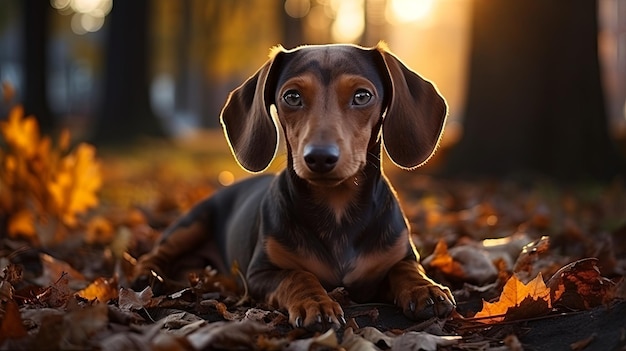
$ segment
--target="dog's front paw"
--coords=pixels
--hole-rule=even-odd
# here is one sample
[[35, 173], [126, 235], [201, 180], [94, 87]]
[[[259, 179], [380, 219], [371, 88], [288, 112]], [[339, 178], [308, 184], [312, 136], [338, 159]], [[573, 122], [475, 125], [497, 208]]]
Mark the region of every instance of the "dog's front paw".
[[404, 314], [408, 317], [414, 320], [426, 320], [434, 317], [445, 318], [449, 316], [455, 307], [455, 301], [449, 289], [439, 284], [427, 282], [426, 284], [419, 284], [411, 286], [398, 292], [396, 299], [396, 304], [402, 308]]
[[327, 294], [322, 295], [314, 295], [308, 296], [301, 300], [292, 303], [286, 306], [289, 316], [289, 320], [292, 326], [299, 328], [303, 327], [314, 330], [325, 330], [331, 327], [337, 327], [346, 323], [343, 311], [340, 305], [335, 301], [331, 299]]
[[344, 314], [340, 305], [330, 297], [320, 283], [316, 276], [309, 272], [301, 271], [293, 271], [286, 275], [276, 289], [269, 296], [269, 302], [275, 306], [283, 308], [287, 310], [289, 317], [289, 321], [291, 325], [298, 328], [303, 327], [314, 330], [325, 330], [331, 327], [337, 327], [345, 322]]

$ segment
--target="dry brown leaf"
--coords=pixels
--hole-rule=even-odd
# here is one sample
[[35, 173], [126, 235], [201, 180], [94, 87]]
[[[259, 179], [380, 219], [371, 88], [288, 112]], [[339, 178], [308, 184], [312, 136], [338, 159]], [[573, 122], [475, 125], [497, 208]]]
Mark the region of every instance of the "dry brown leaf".
[[0, 325], [0, 344], [2, 344], [5, 340], [10, 339], [16, 339], [24, 337], [27, 335], [26, 329], [24, 327], [18, 307], [16, 303], [12, 300], [8, 300], [4, 307], [5, 311], [4, 316]]
[[[376, 345], [380, 345], [381, 341], [389, 349], [393, 344], [393, 338], [384, 334], [376, 328], [372, 327], [364, 327], [356, 330], [356, 334], [360, 336], [364, 339]], [[351, 330], [351, 328], [347, 328]]]
[[63, 336], [60, 345], [60, 349], [66, 350], [71, 349], [85, 349], [91, 346], [90, 342], [94, 335], [106, 327], [108, 322], [108, 308], [106, 304], [102, 303], [98, 303], [87, 307], [77, 307], [64, 316], [63, 329]]
[[412, 351], [435, 351], [439, 349], [439, 346], [449, 346], [457, 344], [462, 338], [461, 336], [440, 336], [431, 334], [424, 332], [408, 332], [401, 335], [394, 339], [391, 351], [403, 351], [407, 350]]
[[479, 318], [479, 322], [488, 323], [496, 323], [505, 320], [510, 320], [535, 316], [548, 313], [552, 306], [550, 290], [545, 284], [541, 274], [527, 284], [525, 284], [516, 277], [512, 276], [505, 285], [498, 301], [494, 303], [483, 301], [483, 308], [473, 318]]
[[[364, 337], [360, 334], [355, 334], [352, 328], [347, 328], [344, 332], [341, 347], [348, 351], [376, 351], [381, 350], [375, 345], [374, 341], [368, 339]], [[378, 333], [384, 336], [385, 335], [379, 332]], [[386, 344], [388, 348], [391, 345]], [[372, 328], [373, 329], [377, 331], [376, 329]]]
[[205, 326], [188, 335], [187, 339], [195, 350], [216, 349], [254, 349], [256, 336], [260, 333], [266, 332], [269, 328], [262, 324], [247, 320], [239, 322], [216, 322], [208, 324]]
[[71, 281], [86, 282], [83, 275], [66, 262], [55, 258], [47, 254], [39, 254], [43, 267], [43, 274], [35, 280], [41, 286], [47, 286], [52, 284], [58, 280], [62, 275], [66, 275]]
[[61, 307], [66, 305], [73, 295], [71, 290], [69, 287], [69, 279], [67, 274], [62, 274], [60, 278], [53, 284], [48, 287], [40, 294], [37, 297], [39, 301], [46, 304], [50, 307]]
[[528, 277], [529, 279], [537, 274], [534, 264], [542, 257], [549, 253], [550, 241], [548, 236], [544, 236], [524, 246], [514, 265], [513, 271], [521, 280], [526, 280], [522, 278]]
[[153, 293], [150, 287], [146, 287], [140, 292], [136, 292], [131, 289], [125, 288], [121, 288], [119, 294], [119, 305], [120, 309], [128, 311], [133, 310], [138, 310], [143, 308], [150, 303], [153, 296]]
[[470, 245], [461, 245], [448, 249], [446, 243], [441, 239], [437, 244], [435, 249], [432, 255], [423, 260], [422, 264], [427, 268], [433, 268], [439, 271], [449, 280], [453, 282], [464, 282], [481, 285], [494, 281], [498, 275], [498, 271], [484, 249]]
[[563, 267], [550, 278], [547, 285], [552, 291], [552, 299], [555, 305], [563, 306], [569, 309], [582, 310], [586, 310], [604, 304], [613, 299], [615, 291], [615, 284], [607, 278], [602, 277], [597, 266], [598, 259], [594, 258], [586, 258], [571, 263]]
[[107, 303], [110, 300], [118, 297], [117, 282], [115, 278], [105, 279], [107, 278], [100, 277], [91, 283], [90, 285], [76, 293], [79, 296], [87, 300], [91, 301], [95, 299], [103, 303]]
[[323, 350], [338, 350], [340, 346], [338, 342], [337, 334], [333, 329], [329, 329], [328, 331], [321, 335], [312, 338], [306, 339], [302, 339], [296, 340], [290, 343], [284, 350], [287, 351], [316, 350], [318, 349]]

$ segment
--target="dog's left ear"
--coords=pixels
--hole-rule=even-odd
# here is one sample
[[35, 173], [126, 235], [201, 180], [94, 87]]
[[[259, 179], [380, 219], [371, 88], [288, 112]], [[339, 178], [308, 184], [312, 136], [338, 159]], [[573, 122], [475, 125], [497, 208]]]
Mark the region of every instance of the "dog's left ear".
[[426, 163], [434, 153], [442, 136], [447, 113], [447, 106], [445, 100], [438, 92], [434, 85], [408, 68], [380, 43], [376, 49], [383, 58], [389, 77], [391, 87], [391, 94], [383, 122], [383, 140], [385, 148], [392, 161], [401, 168], [414, 169]]
[[239, 164], [245, 169], [251, 172], [260, 172], [267, 168], [274, 157], [278, 146], [278, 129], [269, 112], [270, 107], [273, 103], [278, 69], [277, 69], [279, 57], [284, 50], [279, 46], [272, 49], [269, 60], [252, 76], [240, 86], [231, 92], [225, 105], [221, 112], [220, 119], [231, 150]]

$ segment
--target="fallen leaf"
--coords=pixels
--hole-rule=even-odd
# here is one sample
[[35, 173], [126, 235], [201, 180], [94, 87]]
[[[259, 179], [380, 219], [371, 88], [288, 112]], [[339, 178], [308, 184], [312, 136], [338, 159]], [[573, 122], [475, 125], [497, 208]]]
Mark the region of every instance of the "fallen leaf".
[[16, 339], [24, 337], [27, 335], [26, 329], [24, 327], [18, 307], [16, 303], [12, 300], [8, 300], [4, 307], [4, 316], [0, 325], [0, 344], [2, 344], [5, 340], [10, 339]]
[[102, 216], [95, 216], [88, 221], [87, 225], [87, 229], [85, 238], [85, 242], [89, 244], [107, 244], [114, 240], [114, 227], [110, 220]]
[[45, 304], [50, 307], [61, 307], [66, 305], [73, 295], [71, 290], [69, 287], [69, 279], [67, 274], [61, 273], [59, 279], [49, 286], [42, 290], [36, 297], [39, 302]]
[[449, 254], [447, 245], [445, 241], [439, 240], [435, 248], [431, 257], [426, 262], [426, 259], [424, 263], [439, 270], [445, 274], [453, 276], [461, 279], [464, 277], [464, 273], [463, 269], [457, 261], [456, 263], [450, 254]]
[[444, 240], [440, 240], [437, 244], [435, 249], [432, 255], [424, 259], [422, 263], [426, 269], [435, 269], [442, 273], [446, 279], [452, 282], [462, 282], [480, 285], [492, 282], [498, 277], [498, 271], [485, 250], [474, 246], [466, 245], [457, 246], [449, 250]]
[[268, 330], [267, 326], [253, 321], [245, 320], [240, 322], [216, 322], [208, 324], [188, 336], [187, 339], [195, 350], [216, 349], [254, 349], [255, 341], [257, 335]]
[[513, 271], [521, 281], [525, 281], [529, 280], [538, 273], [535, 268], [535, 263], [542, 257], [549, 253], [550, 244], [550, 240], [548, 236], [542, 236], [542, 237], [524, 246], [515, 263]]
[[545, 284], [541, 274], [538, 274], [536, 278], [526, 284], [520, 281], [517, 277], [513, 276], [507, 281], [497, 302], [491, 303], [483, 300], [483, 308], [473, 317], [484, 323], [496, 323], [505, 320], [511, 320], [530, 317], [548, 313], [552, 306], [550, 290]]
[[42, 286], [47, 286], [52, 284], [59, 279], [62, 275], [66, 275], [71, 281], [82, 282], [87, 283], [83, 275], [66, 262], [55, 258], [47, 254], [42, 254], [38, 255], [43, 265], [43, 272], [41, 276], [36, 279], [36, 283]]
[[0, 131], [2, 134], [6, 143], [11, 147], [17, 150], [25, 156], [30, 157], [34, 156], [38, 147], [40, 137], [38, 125], [36, 119], [32, 116], [24, 117], [24, 111], [23, 107], [18, 105], [12, 108], [7, 121], [0, 121]]
[[318, 336], [306, 339], [301, 339], [295, 340], [288, 345], [288, 346], [283, 349], [286, 351], [291, 351], [314, 350], [320, 349], [325, 350], [334, 350], [339, 348], [338, 338], [336, 332], [332, 329], [330, 329], [324, 333]]
[[601, 276], [599, 269], [597, 266], [598, 259], [594, 258], [586, 258], [571, 263], [563, 267], [552, 276], [548, 281], [547, 286], [552, 290], [552, 299], [555, 305], [563, 306], [569, 309], [582, 310], [586, 310], [606, 303], [614, 297], [615, 289], [615, 284], [610, 280]]
[[35, 237], [36, 233], [35, 226], [34, 222], [35, 222], [34, 216], [30, 210], [26, 208], [23, 208], [9, 217], [8, 222], [7, 229], [10, 236], [15, 237], [20, 236], [31, 237]]
[[106, 304], [102, 303], [98, 303], [90, 306], [82, 307], [76, 306], [76, 309], [71, 311], [64, 316], [63, 329], [63, 336], [59, 345], [60, 349], [85, 349], [91, 346], [90, 341], [97, 332], [106, 328], [108, 321], [108, 308]]
[[94, 281], [89, 285], [85, 288], [77, 292], [76, 294], [81, 297], [85, 299], [90, 301], [96, 299], [102, 303], [106, 303], [110, 300], [118, 297], [117, 283], [115, 278], [105, 279], [107, 278], [100, 277]]
[[131, 289], [121, 287], [119, 294], [119, 302], [118, 302], [120, 309], [128, 311], [133, 310], [138, 310], [143, 308], [150, 303], [153, 293], [150, 287], [146, 287], [140, 292], [136, 292]]
[[96, 194], [102, 184], [99, 162], [95, 159], [95, 148], [91, 145], [82, 143], [71, 153], [63, 158], [60, 162], [60, 167], [52, 179], [47, 185], [48, 190], [52, 197], [56, 206], [58, 213], [64, 224], [72, 227], [76, 225], [76, 215], [82, 213], [98, 204], [98, 198]]
[[393, 338], [384, 334], [376, 328], [370, 327], [364, 327], [356, 330], [355, 334], [360, 336], [366, 340], [378, 346], [384, 346], [389, 349], [393, 344]]
[[[352, 328], [346, 328], [343, 335], [343, 340], [340, 346], [348, 351], [376, 351], [380, 350], [373, 341], [363, 337], [361, 334], [355, 334]], [[391, 345], [386, 344], [387, 348]]]
[[435, 351], [439, 350], [439, 346], [449, 346], [457, 344], [462, 338], [461, 336], [439, 336], [423, 332], [408, 332], [395, 338], [393, 342], [392, 351]]

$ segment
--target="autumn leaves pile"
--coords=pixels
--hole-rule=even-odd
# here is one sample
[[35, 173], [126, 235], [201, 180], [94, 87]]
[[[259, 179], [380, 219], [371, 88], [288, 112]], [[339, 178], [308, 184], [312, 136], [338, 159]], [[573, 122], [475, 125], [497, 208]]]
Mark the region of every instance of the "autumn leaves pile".
[[31, 242], [43, 244], [59, 241], [67, 234], [68, 230], [78, 225], [77, 216], [98, 204], [97, 192], [101, 186], [100, 165], [95, 157], [95, 149], [92, 145], [81, 143], [71, 150], [69, 132], [63, 131], [55, 144], [49, 137], [40, 134], [36, 119], [32, 116], [25, 117], [22, 106], [16, 106], [10, 112], [8, 120], [0, 122], [0, 130], [4, 143], [0, 151], [0, 223], [4, 224], [9, 235], [13, 237], [23, 236], [28, 238]]

